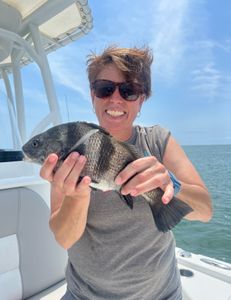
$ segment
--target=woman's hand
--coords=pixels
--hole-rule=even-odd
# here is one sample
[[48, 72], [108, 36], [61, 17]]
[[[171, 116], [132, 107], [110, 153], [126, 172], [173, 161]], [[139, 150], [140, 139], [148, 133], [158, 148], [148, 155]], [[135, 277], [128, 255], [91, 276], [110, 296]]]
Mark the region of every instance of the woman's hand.
[[80, 180], [80, 175], [86, 162], [86, 158], [78, 153], [73, 151], [65, 160], [59, 168], [54, 172], [59, 157], [55, 154], [49, 154], [40, 171], [40, 174], [43, 179], [48, 180], [51, 184], [51, 208], [50, 227], [60, 245], [67, 249], [71, 247], [75, 242], [79, 240], [85, 229], [86, 225], [88, 209], [90, 201], [90, 195], [91, 191], [90, 184], [91, 180], [87, 175]]
[[[130, 194], [132, 196], [137, 196], [152, 190], [156, 188], [161, 188], [164, 192], [162, 199], [163, 203], [167, 204], [173, 198], [174, 194], [174, 190], [173, 185], [168, 172], [164, 165], [159, 162], [154, 156], [150, 156], [135, 160], [129, 164], [120, 172], [116, 178], [115, 182], [119, 185], [123, 185], [121, 192], [124, 195]], [[128, 182], [125, 184], [123, 183]]]
[[43, 179], [47, 180], [51, 183], [52, 187], [56, 189], [57, 193], [63, 194], [65, 196], [82, 198], [83, 197], [88, 197], [90, 192], [89, 185], [91, 181], [87, 175], [78, 183], [80, 176], [82, 170], [84, 166], [86, 161], [85, 157], [76, 152], [72, 152], [57, 170], [55, 173], [54, 170], [58, 160], [58, 156], [54, 153], [49, 155], [43, 165], [40, 171], [40, 175]]

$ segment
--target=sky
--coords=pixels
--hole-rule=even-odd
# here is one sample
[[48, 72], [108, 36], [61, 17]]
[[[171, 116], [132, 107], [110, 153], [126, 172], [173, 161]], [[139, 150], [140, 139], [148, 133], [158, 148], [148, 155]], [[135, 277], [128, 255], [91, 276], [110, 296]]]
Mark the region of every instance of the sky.
[[[62, 115], [63, 122], [81, 120], [97, 122], [92, 108], [86, 71], [86, 63], [87, 55], [93, 51], [98, 54], [109, 45], [117, 45], [123, 47], [149, 47], [153, 50], [154, 61], [152, 67], [152, 95], [144, 104], [140, 116], [136, 119], [135, 123], [146, 126], [157, 124], [169, 129], [178, 142], [182, 145], [223, 144], [231, 144], [231, 18], [231, 2], [227, 0], [220, 1], [212, 0], [130, 0], [89, 0], [88, 4], [91, 9], [93, 20], [93, 28], [86, 36], [48, 55], [49, 62]], [[46, 98], [38, 69], [34, 63], [23, 68], [22, 72], [26, 105], [27, 127], [28, 137], [36, 124], [47, 111]], [[3, 106], [0, 112], [1, 117], [5, 112]], [[0, 148], [4, 148], [1, 143]]]

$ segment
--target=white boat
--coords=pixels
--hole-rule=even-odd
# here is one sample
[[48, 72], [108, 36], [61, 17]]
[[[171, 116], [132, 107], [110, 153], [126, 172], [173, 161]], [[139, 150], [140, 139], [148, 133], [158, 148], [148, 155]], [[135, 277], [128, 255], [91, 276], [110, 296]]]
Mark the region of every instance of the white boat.
[[[87, 1], [63, 0], [0, 0], [0, 75], [5, 87], [7, 104], [12, 136], [12, 150], [0, 149], [0, 299], [5, 300], [34, 299], [41, 299], [45, 300], [58, 299], [64, 294], [66, 286], [64, 275], [67, 258], [66, 251], [58, 246], [48, 226], [49, 214], [49, 184], [39, 177], [39, 168], [35, 165], [21, 161], [21, 145], [27, 140], [22, 81], [20, 71], [23, 66], [33, 61], [37, 63], [41, 73], [47, 97], [49, 113], [34, 129], [31, 134], [39, 133], [50, 124], [58, 124], [62, 121], [47, 58], [48, 53], [73, 41], [88, 33], [92, 26], [92, 16]], [[176, 247], [176, 254], [181, 274], [184, 296], [184, 300], [231, 300], [231, 265], [208, 257], [189, 253]], [[8, 79], [11, 72], [13, 76], [13, 80]]]

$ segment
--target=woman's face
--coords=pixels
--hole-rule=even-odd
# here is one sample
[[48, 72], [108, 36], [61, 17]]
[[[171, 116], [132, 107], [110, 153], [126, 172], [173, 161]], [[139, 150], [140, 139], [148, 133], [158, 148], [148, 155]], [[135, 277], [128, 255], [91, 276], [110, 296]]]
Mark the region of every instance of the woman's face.
[[[136, 101], [127, 101], [122, 98], [117, 87], [113, 94], [111, 96], [104, 98], [99, 98], [95, 96], [94, 90], [91, 90], [92, 102], [100, 125], [112, 134], [112, 135], [121, 140], [126, 140], [131, 136], [132, 132], [132, 128], [134, 120], [140, 110], [145, 97], [142, 93]], [[124, 82], [126, 81], [121, 71], [113, 64], [109, 64], [99, 73], [96, 79], [99, 80], [99, 79], [110, 80], [116, 82]]]

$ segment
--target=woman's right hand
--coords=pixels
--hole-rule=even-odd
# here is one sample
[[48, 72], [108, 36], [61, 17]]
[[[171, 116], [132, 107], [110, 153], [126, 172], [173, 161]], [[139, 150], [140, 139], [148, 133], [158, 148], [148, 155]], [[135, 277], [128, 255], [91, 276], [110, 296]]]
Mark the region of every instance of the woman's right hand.
[[50, 154], [45, 161], [40, 171], [40, 176], [44, 179], [50, 182], [53, 188], [54, 188], [65, 196], [76, 197], [80, 198], [84, 197], [88, 197], [90, 192], [89, 185], [91, 181], [90, 177], [86, 176], [78, 183], [80, 176], [82, 170], [86, 162], [86, 158], [78, 153], [76, 152], [72, 152], [57, 170], [55, 173], [54, 170], [58, 161], [58, 156], [54, 153]]
[[64, 248], [68, 248], [74, 244], [79, 239], [83, 233], [86, 225], [88, 208], [89, 207], [91, 190], [90, 185], [91, 181], [90, 177], [86, 176], [79, 181], [81, 172], [83, 169], [86, 162], [86, 157], [83, 156], [76, 152], [72, 152], [58, 168], [54, 173], [54, 171], [59, 157], [53, 153], [48, 156], [41, 168], [40, 172], [40, 176], [51, 183], [51, 209], [50, 226], [57, 240]]

